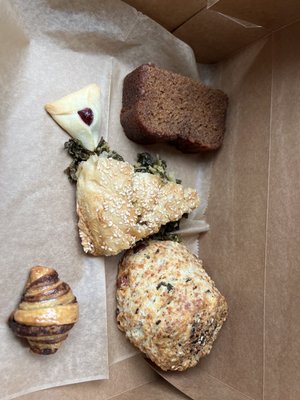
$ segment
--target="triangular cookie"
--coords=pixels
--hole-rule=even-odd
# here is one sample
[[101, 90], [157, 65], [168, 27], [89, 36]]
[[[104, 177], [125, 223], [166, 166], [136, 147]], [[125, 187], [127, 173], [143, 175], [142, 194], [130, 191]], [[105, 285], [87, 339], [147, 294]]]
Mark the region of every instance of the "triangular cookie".
[[186, 188], [174, 182], [165, 182], [159, 176], [141, 172], [135, 172], [133, 166], [128, 163], [94, 155], [80, 164], [77, 173], [77, 212], [79, 219], [79, 233], [84, 251], [96, 256], [103, 255], [109, 256], [118, 254], [123, 250], [130, 248], [138, 241], [158, 232], [161, 226], [171, 221], [175, 221], [181, 218], [183, 214], [189, 213], [199, 205], [199, 198], [197, 193], [194, 189]]
[[98, 145], [100, 138], [100, 87], [96, 84], [91, 84], [52, 103], [45, 104], [45, 109], [62, 128], [74, 138], [80, 140], [83, 146], [92, 152]]

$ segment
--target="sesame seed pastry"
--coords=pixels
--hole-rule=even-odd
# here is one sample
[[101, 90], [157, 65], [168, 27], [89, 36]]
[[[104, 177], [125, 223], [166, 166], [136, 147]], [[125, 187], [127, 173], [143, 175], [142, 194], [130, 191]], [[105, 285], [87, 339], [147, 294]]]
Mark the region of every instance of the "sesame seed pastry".
[[78, 319], [78, 304], [76, 298], [68, 284], [60, 280], [56, 271], [51, 268], [40, 266], [35, 266], [31, 270], [21, 301], [15, 311], [11, 315], [9, 319], [9, 326], [17, 336], [21, 337], [27, 340], [32, 351], [39, 354], [46, 355], [55, 353], [67, 337], [69, 331], [74, 325]]
[[223, 324], [227, 317], [228, 307], [225, 299], [220, 293], [212, 280], [205, 271], [202, 265], [202, 261], [195, 256], [182, 244], [172, 241], [159, 241], [149, 240], [138, 244], [132, 249], [127, 251], [120, 262], [117, 281], [117, 320], [119, 329], [125, 333], [130, 342], [140, 350], [163, 370], [183, 371], [196, 365], [200, 359], [210, 353], [213, 344]]
[[129, 163], [109, 158], [93, 155], [86, 161], [80, 163], [77, 172], [77, 208], [79, 233], [84, 251], [95, 256], [103, 255], [107, 256], [116, 255], [122, 251], [130, 248], [138, 241], [158, 232], [161, 226], [171, 221], [176, 221], [199, 206], [200, 199], [195, 189], [185, 188], [180, 184], [163, 180], [160, 176], [142, 172], [135, 172], [134, 167]]

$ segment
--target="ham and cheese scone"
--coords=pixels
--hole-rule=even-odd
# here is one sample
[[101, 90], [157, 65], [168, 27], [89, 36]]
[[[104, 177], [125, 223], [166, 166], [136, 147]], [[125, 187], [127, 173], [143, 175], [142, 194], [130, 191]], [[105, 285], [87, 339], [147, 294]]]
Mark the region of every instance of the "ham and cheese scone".
[[182, 371], [196, 365], [200, 358], [210, 353], [213, 344], [223, 324], [227, 317], [228, 307], [225, 299], [220, 293], [212, 280], [205, 271], [202, 265], [202, 261], [188, 251], [184, 245], [171, 241], [155, 241], [149, 240], [139, 244], [134, 248], [126, 252], [119, 265], [117, 284], [117, 320], [119, 329], [125, 333], [130, 342], [138, 348], [163, 370]]
[[80, 164], [77, 173], [77, 208], [79, 233], [84, 251], [95, 256], [103, 255], [107, 256], [116, 255], [122, 251], [130, 248], [138, 241], [158, 232], [161, 226], [171, 221], [178, 221], [184, 214], [189, 213], [198, 206], [200, 201], [196, 190], [189, 188], [185, 188], [181, 185], [174, 182], [164, 181], [160, 176], [142, 172], [135, 172], [133, 166], [129, 163], [95, 155]]

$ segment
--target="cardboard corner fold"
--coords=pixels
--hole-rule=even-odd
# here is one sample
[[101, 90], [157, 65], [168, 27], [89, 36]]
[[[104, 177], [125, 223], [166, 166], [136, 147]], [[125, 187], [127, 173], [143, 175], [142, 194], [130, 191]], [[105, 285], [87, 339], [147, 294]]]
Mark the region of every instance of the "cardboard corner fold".
[[269, 30], [254, 24], [250, 24], [245, 20], [240, 20], [219, 12], [213, 11], [213, 7], [201, 11], [173, 32], [177, 37], [190, 45], [194, 50], [197, 61], [201, 63], [215, 63], [227, 58], [234, 53], [248, 44], [257, 40], [269, 33]]
[[157, 375], [157, 379], [149, 383], [142, 385], [120, 395], [112, 398], [118, 400], [138, 400], [142, 399], [153, 400], [161, 399], [168, 400], [187, 400], [191, 398], [180, 391], [170, 384], [166, 383], [163, 379], [158, 376]]
[[290, 24], [300, 18], [300, 3], [296, 0], [289, 0], [284, 2], [269, 0], [246, 0], [242, 1], [230, 0], [212, 0], [207, 2], [207, 7], [202, 9], [174, 31], [175, 35], [187, 43], [193, 48], [198, 62], [205, 63], [214, 63], [223, 60], [249, 44], [286, 25]]
[[163, 0], [165, 1], [155, 0], [148, 1], [140, 0], [123, 0], [127, 3], [156, 21], [165, 28], [171, 32], [179, 26], [183, 24], [190, 18], [194, 15], [201, 10], [206, 7], [207, 0], [188, 0], [182, 8], [182, 0]]
[[278, 1], [270, 0], [243, 0], [242, 2], [234, 0], [219, 0], [212, 5], [211, 9], [217, 12], [220, 12], [229, 16], [247, 21], [264, 27], [265, 29], [274, 31], [285, 25], [295, 22], [300, 16], [300, 6], [299, 1], [295, 0]]

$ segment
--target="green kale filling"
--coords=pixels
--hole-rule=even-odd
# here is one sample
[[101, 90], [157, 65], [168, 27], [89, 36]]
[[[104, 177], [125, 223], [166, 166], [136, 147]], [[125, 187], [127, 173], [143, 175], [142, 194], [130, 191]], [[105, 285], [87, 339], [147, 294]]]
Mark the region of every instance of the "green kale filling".
[[64, 148], [73, 160], [70, 164], [65, 170], [65, 172], [68, 176], [69, 180], [74, 183], [77, 181], [77, 177], [76, 173], [80, 162], [85, 161], [92, 155], [98, 155], [102, 154], [108, 158], [112, 158], [120, 161], [124, 161], [123, 157], [116, 152], [115, 151], [111, 151], [109, 146], [107, 142], [102, 138], [101, 139], [95, 151], [90, 151], [84, 148], [82, 144], [79, 140], [75, 139], [71, 139], [64, 144]]
[[[167, 223], [166, 225], [162, 225], [159, 231], [156, 233], [148, 237], [148, 239], [155, 240], [169, 240], [177, 242], [181, 242], [181, 238], [178, 234], [171, 233], [180, 229], [180, 223], [181, 219], [179, 220]], [[186, 218], [186, 215], [182, 216]]]
[[168, 292], [169, 292], [173, 289], [173, 285], [169, 284], [171, 283], [167, 283], [163, 281], [161, 282], [157, 285], [156, 289], [157, 289], [158, 291], [161, 286], [165, 286], [166, 287]]
[[166, 181], [174, 182], [181, 185], [181, 180], [175, 178], [171, 175], [167, 173], [167, 165], [166, 161], [160, 159], [158, 155], [154, 156], [147, 152], [137, 153], [137, 162], [134, 166], [135, 172], [145, 172], [150, 173], [154, 175], [159, 175], [163, 181], [168, 182]]

